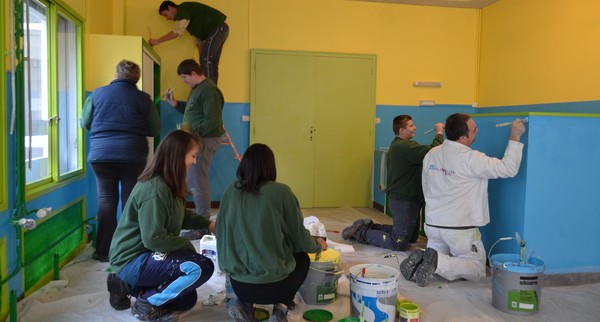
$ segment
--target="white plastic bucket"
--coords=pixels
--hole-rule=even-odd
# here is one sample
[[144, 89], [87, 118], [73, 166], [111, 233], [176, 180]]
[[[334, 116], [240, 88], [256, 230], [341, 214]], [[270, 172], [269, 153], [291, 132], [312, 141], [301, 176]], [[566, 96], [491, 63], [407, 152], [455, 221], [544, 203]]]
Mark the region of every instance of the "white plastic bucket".
[[373, 322], [393, 322], [396, 318], [396, 305], [397, 301], [398, 285], [400, 273], [397, 269], [385, 265], [377, 264], [361, 264], [350, 267], [350, 274], [351, 308], [350, 315], [361, 317], [364, 321]]
[[329, 248], [318, 255], [314, 254], [308, 254], [311, 261], [310, 268], [307, 277], [301, 286], [299, 292], [303, 300], [307, 304], [327, 304], [333, 302], [336, 297], [339, 276], [344, 272], [341, 269], [341, 256], [339, 251]]

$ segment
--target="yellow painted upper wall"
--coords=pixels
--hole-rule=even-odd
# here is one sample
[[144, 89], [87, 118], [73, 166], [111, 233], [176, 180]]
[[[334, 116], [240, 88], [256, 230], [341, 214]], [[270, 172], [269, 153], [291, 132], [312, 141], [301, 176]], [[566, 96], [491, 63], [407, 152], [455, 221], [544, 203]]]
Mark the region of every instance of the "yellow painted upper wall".
[[[227, 17], [226, 21], [230, 28], [230, 33], [223, 50], [219, 66], [219, 86], [223, 93], [227, 102], [249, 102], [249, 72], [248, 31], [248, 0], [204, 0], [199, 1], [223, 12]], [[177, 74], [177, 67], [183, 59], [193, 58], [198, 61], [198, 52], [194, 44], [194, 38], [187, 33], [183, 37], [166, 42], [153, 47], [161, 58], [161, 91], [173, 87], [177, 88], [175, 94], [177, 99], [185, 99], [190, 91], [188, 87]], [[173, 22], [165, 20], [157, 11], [163, 0], [127, 0], [127, 7], [125, 29], [125, 34], [141, 36], [145, 39], [152, 37], [157, 39], [173, 29]], [[178, 4], [183, 1], [173, 1]]]
[[112, 23], [113, 25], [113, 0], [87, 0], [88, 3], [86, 12], [87, 16], [86, 32], [89, 34], [113, 34]]
[[[377, 84], [376, 104], [417, 105], [419, 99], [432, 99], [441, 104], [471, 104], [475, 97], [478, 51], [479, 11], [475, 9], [463, 9], [331, 0], [250, 0], [250, 48], [376, 54], [377, 58]], [[415, 88], [411, 85], [415, 81], [441, 81], [445, 85], [441, 88]]]
[[[376, 103], [391, 105], [417, 105], [420, 99], [433, 99], [439, 104], [470, 104], [476, 100], [476, 90], [479, 38], [479, 10], [469, 9], [447, 8], [336, 0], [206, 0], [201, 2], [219, 9], [227, 15], [230, 32], [221, 56], [219, 85], [225, 96], [227, 102], [249, 102], [249, 72], [249, 49], [256, 48], [305, 51], [377, 54], [377, 82]], [[157, 38], [172, 30], [173, 23], [158, 15], [158, 8], [162, 0], [127, 0], [123, 34]], [[187, 35], [154, 47], [161, 58], [161, 89], [177, 87], [176, 98], [185, 98], [190, 91], [176, 74], [177, 65], [184, 59], [199, 57], [192, 38]], [[441, 81], [445, 85], [441, 88], [416, 88], [411, 84], [415, 81]], [[117, 7], [124, 0], [107, 0]], [[113, 33], [120, 34], [117, 29], [113, 21]], [[93, 11], [94, 21], [101, 20]], [[105, 0], [86, 0], [93, 2]]]
[[596, 100], [600, 99], [600, 26], [600, 0], [502, 0], [491, 6], [484, 8], [482, 12], [482, 37], [480, 91], [480, 106], [499, 106], [529, 104]]
[[75, 11], [76, 14], [82, 17], [85, 17], [86, 12], [86, 8], [87, 2], [90, 0], [59, 0]]

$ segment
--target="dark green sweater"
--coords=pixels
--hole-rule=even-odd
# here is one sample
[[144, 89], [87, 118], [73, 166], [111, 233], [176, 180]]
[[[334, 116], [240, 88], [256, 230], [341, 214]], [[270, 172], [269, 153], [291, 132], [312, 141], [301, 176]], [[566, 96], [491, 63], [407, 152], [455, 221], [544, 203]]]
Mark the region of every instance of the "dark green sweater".
[[423, 159], [430, 149], [443, 143], [444, 137], [440, 134], [435, 137], [430, 145], [423, 145], [411, 140], [405, 140], [398, 137], [395, 137], [390, 146], [387, 158], [387, 187], [386, 191], [389, 195], [390, 199], [405, 201], [423, 201], [424, 199], [421, 182]]
[[184, 251], [195, 252], [195, 248], [188, 239], [179, 236], [181, 228], [196, 229], [208, 227], [210, 222], [205, 216], [197, 216], [194, 211], [186, 210], [184, 200], [173, 196], [169, 188], [164, 182], [161, 176], [157, 176], [145, 182], [138, 182], [132, 191], [124, 209], [114, 234], [109, 253], [112, 272], [120, 272], [126, 264], [143, 252], [151, 251], [165, 253], [177, 251]]
[[226, 16], [218, 10], [204, 4], [196, 2], [183, 2], [177, 6], [177, 14], [174, 20], [181, 20], [185, 19], [190, 21], [187, 27], [188, 32], [195, 37], [201, 40], [205, 40], [208, 36], [210, 32], [222, 24], [226, 20]]
[[293, 253], [298, 252], [314, 253], [321, 250], [321, 246], [310, 234], [303, 224], [303, 217], [296, 197], [287, 185], [275, 182], [267, 182], [260, 190], [259, 194], [250, 194], [235, 188], [233, 183], [224, 192], [216, 222], [217, 250], [220, 269], [230, 274], [233, 279], [240, 282], [255, 284], [270, 283], [280, 281], [288, 276], [296, 268]]
[[203, 137], [219, 137], [225, 133], [222, 120], [222, 112], [224, 104], [224, 99], [221, 92], [211, 79], [206, 79], [194, 87], [189, 94], [187, 102], [182, 102], [178, 101], [175, 107], [177, 111], [183, 114], [183, 122], [191, 125], [193, 132]]

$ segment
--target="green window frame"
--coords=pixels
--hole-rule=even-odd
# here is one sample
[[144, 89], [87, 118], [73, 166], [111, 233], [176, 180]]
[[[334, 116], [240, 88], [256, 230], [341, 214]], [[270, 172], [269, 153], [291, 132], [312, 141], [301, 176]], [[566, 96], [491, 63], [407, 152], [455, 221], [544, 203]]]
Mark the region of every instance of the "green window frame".
[[22, 95], [20, 100], [23, 110], [24, 136], [24, 146], [22, 167], [25, 183], [25, 198], [29, 200], [62, 185], [84, 173], [84, 161], [83, 130], [77, 125], [83, 102], [83, 20], [59, 1], [51, 0], [17, 0], [16, 10], [21, 10], [22, 21], [15, 22], [15, 28], [20, 28], [22, 48], [20, 66], [16, 71], [17, 79], [21, 80], [21, 90], [17, 92], [17, 96]]
[[[3, 102], [6, 107], [0, 114], [0, 183], [1, 187], [0, 198], [0, 212], [1, 212], [7, 209], [8, 190], [7, 173], [7, 140], [6, 117], [9, 106], [6, 106], [7, 99], [6, 92], [6, 79], [7, 73], [4, 56], [0, 61], [0, 69], [2, 72], [0, 79], [0, 102]], [[1, 48], [6, 48], [5, 36], [9, 26], [7, 22], [6, 23], [8, 17], [5, 12], [5, 1], [0, 2], [0, 17], [2, 17], [3, 22], [0, 29], [3, 29], [0, 33], [0, 44]]]

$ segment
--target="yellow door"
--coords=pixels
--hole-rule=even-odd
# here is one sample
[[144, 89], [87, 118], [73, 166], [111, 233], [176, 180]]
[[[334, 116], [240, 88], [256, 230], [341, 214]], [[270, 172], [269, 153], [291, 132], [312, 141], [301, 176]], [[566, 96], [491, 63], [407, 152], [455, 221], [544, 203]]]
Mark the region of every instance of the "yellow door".
[[317, 62], [317, 105], [315, 111], [315, 135], [314, 207], [335, 207], [344, 206], [365, 207], [371, 205], [372, 177], [372, 165], [374, 154], [374, 136], [373, 131], [375, 115], [373, 71], [374, 67], [373, 56], [365, 57], [318, 57]]
[[370, 205], [372, 180], [371, 179], [374, 138], [373, 133], [375, 105], [374, 100], [374, 56], [360, 55], [348, 55], [271, 51], [252, 51], [252, 67], [251, 129], [250, 138], [251, 143], [264, 143], [270, 146], [275, 153], [278, 173], [278, 181], [289, 185], [297, 196], [303, 208], [351, 206], [365, 207]]
[[298, 198], [302, 207], [313, 208], [313, 146], [310, 132], [313, 126], [314, 110], [315, 84], [312, 80], [314, 73], [314, 59], [308, 56], [261, 54], [255, 56], [253, 85], [256, 93], [251, 109], [251, 124], [250, 143], [265, 143], [274, 151], [277, 168], [277, 180], [290, 186]]

